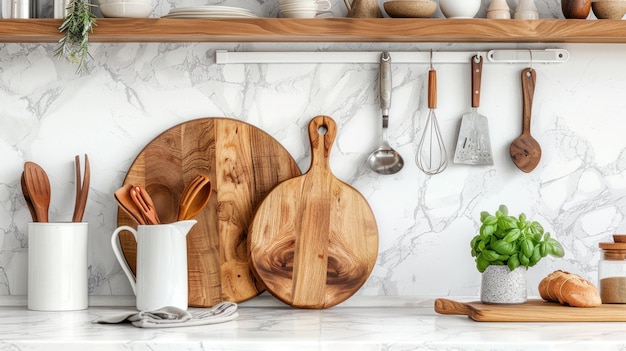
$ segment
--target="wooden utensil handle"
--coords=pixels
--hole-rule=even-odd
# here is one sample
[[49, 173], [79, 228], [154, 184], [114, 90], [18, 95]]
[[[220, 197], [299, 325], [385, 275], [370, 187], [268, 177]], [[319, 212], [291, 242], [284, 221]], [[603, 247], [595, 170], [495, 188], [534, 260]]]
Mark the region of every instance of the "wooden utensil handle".
[[451, 300], [447, 299], [440, 298], [435, 300], [434, 308], [436, 312], [441, 314], [460, 315], [465, 315], [470, 316], [471, 310], [466, 304]]
[[437, 107], [437, 79], [436, 72], [434, 69], [430, 69], [432, 70], [429, 70], [428, 79], [428, 106], [431, 110]]
[[317, 167], [330, 172], [329, 156], [336, 136], [337, 130], [336, 122], [329, 116], [320, 115], [313, 118], [308, 127], [311, 149], [311, 165], [310, 170], [314, 170]]
[[522, 71], [521, 78], [522, 84], [523, 106], [523, 116], [522, 135], [530, 135], [530, 131], [532, 108], [533, 98], [535, 89], [536, 81], [536, 71], [532, 68], [526, 68]]
[[481, 81], [483, 61], [482, 56], [478, 55], [474, 55], [471, 59], [472, 95], [472, 107], [476, 108], [479, 107], [480, 99], [481, 85]]

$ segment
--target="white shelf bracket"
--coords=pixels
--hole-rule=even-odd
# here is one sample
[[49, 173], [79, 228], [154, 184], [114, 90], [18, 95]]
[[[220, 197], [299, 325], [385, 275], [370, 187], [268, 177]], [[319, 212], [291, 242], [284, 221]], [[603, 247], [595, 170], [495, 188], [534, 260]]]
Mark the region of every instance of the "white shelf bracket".
[[[308, 52], [299, 51], [295, 52], [241, 52], [222, 50], [215, 50], [215, 63], [220, 64], [274, 64], [311, 63], [315, 64], [326, 63], [341, 63], [345, 64], [356, 63], [379, 63], [381, 52], [377, 51], [368, 52], [364, 51], [356, 51], [334, 52], [330, 51]], [[519, 49], [513, 50], [500, 49], [487, 51], [433, 51], [432, 62], [438, 64], [466, 64], [475, 55], [482, 55], [485, 59], [484, 63], [523, 63], [534, 64], [563, 63], [569, 61], [569, 51], [562, 49], [555, 49], [527, 50]], [[406, 52], [389, 52], [394, 64], [411, 63], [430, 64], [430, 51]]]

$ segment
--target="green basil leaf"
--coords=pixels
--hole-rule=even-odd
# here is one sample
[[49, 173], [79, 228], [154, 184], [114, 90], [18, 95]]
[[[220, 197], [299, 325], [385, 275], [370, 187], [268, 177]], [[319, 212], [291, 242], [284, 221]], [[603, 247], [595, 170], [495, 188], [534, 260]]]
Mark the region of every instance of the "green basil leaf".
[[499, 210], [504, 216], [508, 216], [508, 210], [507, 206], [503, 205], [501, 205], [499, 206]]
[[540, 250], [540, 245], [538, 245], [534, 247], [533, 252], [530, 258], [529, 259], [529, 266], [533, 266], [542, 258]]
[[491, 244], [491, 248], [498, 253], [504, 255], [512, 255], [517, 251], [517, 247], [515, 243], [512, 242], [510, 243], [503, 240], [496, 240]]
[[480, 214], [480, 218], [481, 222], [485, 223], [484, 222], [485, 220], [490, 214], [488, 212], [484, 211], [483, 210]]
[[564, 255], [564, 250], [562, 246], [559, 242], [552, 238], [546, 242], [549, 243], [551, 248], [550, 250], [550, 254], [555, 257], [563, 257]]
[[508, 242], [513, 242], [517, 240], [521, 236], [521, 232], [518, 228], [514, 228], [514, 229], [509, 230], [509, 232], [504, 236], [503, 241]]
[[476, 259], [476, 266], [479, 272], [484, 272], [484, 271], [490, 264], [490, 262], [484, 259], [482, 255], [479, 255]]
[[500, 254], [498, 258], [498, 261], [506, 262], [511, 256], [509, 255], [504, 255]]
[[495, 216], [488, 215], [483, 222], [484, 224], [489, 225], [494, 225], [498, 223], [498, 218]]
[[518, 257], [517, 255], [513, 255], [508, 259], [507, 264], [509, 268], [511, 271], [515, 269], [520, 266], [520, 262]]
[[498, 260], [499, 256], [500, 256], [496, 251], [492, 250], [486, 250], [482, 252], [482, 257], [490, 262], [497, 260]]
[[486, 241], [484, 240], [482, 240], [478, 242], [476, 249], [477, 251], [482, 252], [485, 248], [486, 245]]
[[480, 241], [480, 235], [479, 237], [478, 235], [473, 237], [470, 243], [470, 247], [474, 249], [474, 247], [475, 249], [478, 242], [479, 239]]
[[546, 257], [550, 252], [551, 245], [544, 241], [540, 243], [540, 253], [542, 257]]
[[514, 217], [508, 216], [498, 217], [498, 225], [504, 229], [507, 229], [518, 228], [518, 223], [516, 218]]
[[483, 239], [487, 238], [488, 237], [494, 233], [496, 229], [496, 226], [493, 225], [483, 224], [480, 229], [480, 234]]
[[520, 260], [521, 265], [528, 267], [529, 265], [530, 260], [528, 256], [524, 255], [521, 251], [518, 254], [519, 262]]
[[[521, 253], [528, 258], [533, 254], [534, 245], [530, 239], [525, 239], [523, 240], [522, 240], [520, 245], [521, 249]], [[520, 259], [521, 261], [521, 256]]]

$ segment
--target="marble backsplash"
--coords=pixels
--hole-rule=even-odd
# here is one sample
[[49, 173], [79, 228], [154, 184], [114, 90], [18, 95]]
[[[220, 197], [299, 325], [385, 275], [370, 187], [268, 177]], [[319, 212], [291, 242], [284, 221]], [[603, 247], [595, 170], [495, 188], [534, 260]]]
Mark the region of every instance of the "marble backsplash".
[[[309, 164], [309, 148], [305, 127], [316, 114], [328, 114], [338, 122], [339, 132], [330, 162], [336, 176], [362, 191], [372, 207], [379, 225], [380, 249], [376, 267], [359, 295], [415, 296], [478, 295], [480, 276], [470, 255], [469, 242], [477, 229], [481, 210], [495, 211], [502, 202], [514, 213], [524, 212], [531, 218], [540, 221], [564, 246], [567, 254], [561, 259], [546, 258], [529, 271], [529, 293], [536, 294], [538, 280], [556, 268], [576, 272], [596, 281], [599, 242], [609, 240], [612, 233], [626, 232], [626, 119], [622, 118], [626, 107], [626, 70], [622, 69], [626, 45], [566, 44], [549, 46], [570, 50], [569, 63], [535, 65], [537, 78], [531, 131], [544, 150], [540, 165], [529, 175], [518, 170], [509, 157], [509, 144], [521, 133], [521, 104], [520, 73], [526, 64], [485, 64], [480, 112], [488, 117], [495, 165], [484, 167], [451, 164], [441, 175], [426, 176], [415, 166], [414, 157], [428, 111], [426, 103], [427, 64], [393, 64], [393, 93], [389, 135], [392, 145], [406, 158], [405, 168], [397, 175], [381, 176], [365, 167], [366, 156], [380, 143], [380, 112], [378, 102], [378, 64], [214, 64], [216, 49], [251, 51], [371, 51], [390, 50], [481, 51], [497, 48], [545, 48], [538, 44], [516, 44], [256, 43], [132, 43], [91, 45], [92, 63], [90, 75], [76, 76], [74, 66], [53, 57], [54, 44], [11, 44], [0, 44], [0, 154], [3, 165], [0, 169], [0, 295], [26, 295], [27, 227], [30, 218], [20, 190], [19, 177], [25, 161], [35, 161], [47, 169], [52, 187], [51, 220], [69, 221], [74, 201], [73, 156], [86, 153], [91, 157], [92, 183], [84, 221], [89, 221], [89, 290], [91, 295], [129, 295], [133, 293], [110, 248], [109, 238], [116, 225], [117, 206], [113, 198], [137, 152], [160, 132], [183, 121], [206, 116], [225, 116], [244, 120], [270, 133], [287, 148], [305, 172]], [[448, 152], [454, 153], [460, 118], [470, 108], [469, 64], [436, 64], [439, 82], [437, 115]], [[543, 17], [557, 17], [558, 3], [537, 1]], [[254, 6], [270, 6], [259, 0]]]

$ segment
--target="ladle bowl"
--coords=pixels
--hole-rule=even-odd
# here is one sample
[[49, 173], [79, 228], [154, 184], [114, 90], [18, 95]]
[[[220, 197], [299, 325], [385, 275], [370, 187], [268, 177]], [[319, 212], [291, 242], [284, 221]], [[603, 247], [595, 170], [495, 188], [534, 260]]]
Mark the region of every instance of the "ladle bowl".
[[389, 145], [385, 140], [380, 147], [371, 153], [368, 158], [368, 167], [377, 173], [386, 175], [390, 174], [394, 174], [400, 171], [404, 165], [404, 161], [400, 154], [392, 148]]
[[394, 174], [400, 171], [404, 165], [404, 161], [400, 154], [389, 146], [387, 134], [389, 115], [389, 111], [391, 103], [391, 93], [392, 89], [391, 76], [391, 58], [388, 52], [383, 52], [380, 61], [380, 105], [382, 112], [382, 142], [378, 149], [372, 152], [368, 158], [367, 163], [370, 169], [376, 173], [385, 175]]

